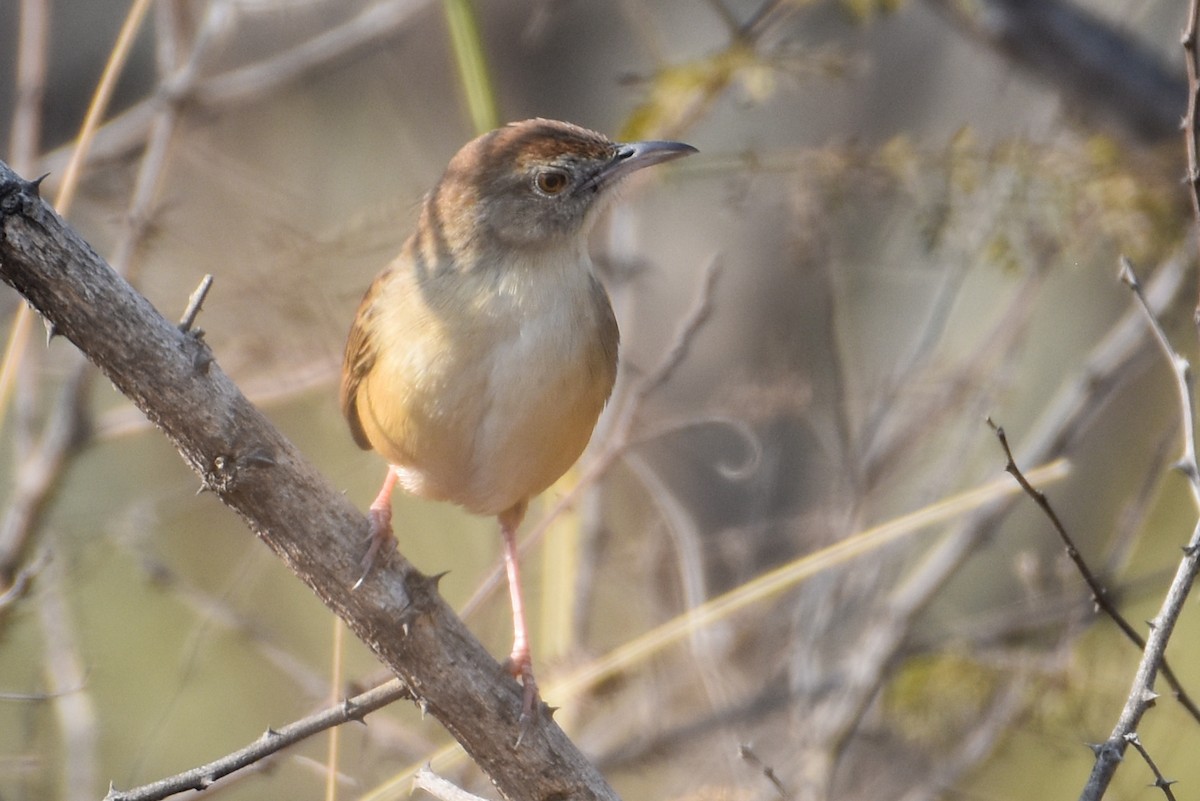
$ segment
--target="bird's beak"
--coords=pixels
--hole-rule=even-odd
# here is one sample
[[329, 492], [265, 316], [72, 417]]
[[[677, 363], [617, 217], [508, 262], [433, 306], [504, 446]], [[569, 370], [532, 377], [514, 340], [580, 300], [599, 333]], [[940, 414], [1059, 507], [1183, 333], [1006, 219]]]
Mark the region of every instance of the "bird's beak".
[[621, 143], [616, 146], [616, 153], [613, 159], [580, 188], [598, 190], [614, 184], [634, 171], [699, 152], [696, 148], [685, 143], [670, 141], [643, 141], [630, 143]]

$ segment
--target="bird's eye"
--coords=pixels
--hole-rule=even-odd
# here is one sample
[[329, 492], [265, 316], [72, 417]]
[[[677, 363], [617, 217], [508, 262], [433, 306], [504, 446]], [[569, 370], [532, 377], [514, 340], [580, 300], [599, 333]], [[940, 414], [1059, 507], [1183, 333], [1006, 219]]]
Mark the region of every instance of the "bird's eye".
[[564, 172], [557, 170], [545, 170], [538, 173], [535, 178], [536, 187], [542, 193], [548, 195], [555, 195], [561, 192], [567, 187], [568, 181], [568, 177]]

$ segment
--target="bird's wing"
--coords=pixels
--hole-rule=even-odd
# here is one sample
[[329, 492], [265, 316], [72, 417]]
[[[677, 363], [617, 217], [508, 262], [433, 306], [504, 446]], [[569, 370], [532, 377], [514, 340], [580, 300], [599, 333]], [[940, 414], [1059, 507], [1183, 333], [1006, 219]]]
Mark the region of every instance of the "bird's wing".
[[391, 272], [390, 267], [375, 278], [360, 304], [348, 337], [345, 350], [340, 391], [340, 404], [341, 410], [348, 423], [355, 441], [365, 451], [372, 447], [360, 420], [357, 405], [357, 395], [362, 382], [375, 363], [377, 355], [372, 339], [368, 333], [376, 307], [374, 303], [385, 279]]

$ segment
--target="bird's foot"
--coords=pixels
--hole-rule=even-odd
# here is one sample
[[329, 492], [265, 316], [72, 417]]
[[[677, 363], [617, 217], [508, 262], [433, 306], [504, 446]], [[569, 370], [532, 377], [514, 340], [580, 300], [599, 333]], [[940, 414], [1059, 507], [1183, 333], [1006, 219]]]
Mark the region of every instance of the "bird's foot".
[[380, 552], [385, 546], [394, 544], [394, 537], [391, 526], [391, 507], [380, 507], [372, 506], [368, 512], [369, 528], [367, 549], [361, 561], [362, 573], [351, 589], [358, 589], [364, 582], [372, 570]]
[[537, 707], [540, 700], [536, 683], [533, 673], [531, 657], [527, 649], [523, 652], [515, 651], [506, 661], [505, 666], [509, 673], [521, 683], [523, 689], [522, 710], [518, 720], [519, 730], [516, 746], [520, 745], [530, 725], [537, 716]]

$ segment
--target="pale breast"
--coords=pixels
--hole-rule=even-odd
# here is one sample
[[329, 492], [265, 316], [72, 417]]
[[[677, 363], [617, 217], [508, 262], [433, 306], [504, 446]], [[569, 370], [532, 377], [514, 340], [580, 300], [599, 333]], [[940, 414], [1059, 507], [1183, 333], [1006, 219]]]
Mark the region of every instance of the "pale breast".
[[543, 491], [568, 469], [583, 451], [612, 388], [616, 373], [617, 329], [609, 302], [586, 262], [544, 265], [526, 264], [472, 277], [443, 276], [444, 286], [410, 286], [389, 301], [378, 322], [381, 330], [400, 333], [401, 345], [382, 350], [358, 397], [359, 416], [372, 446], [400, 469], [402, 485], [413, 494], [455, 502], [478, 514], [496, 514]]

